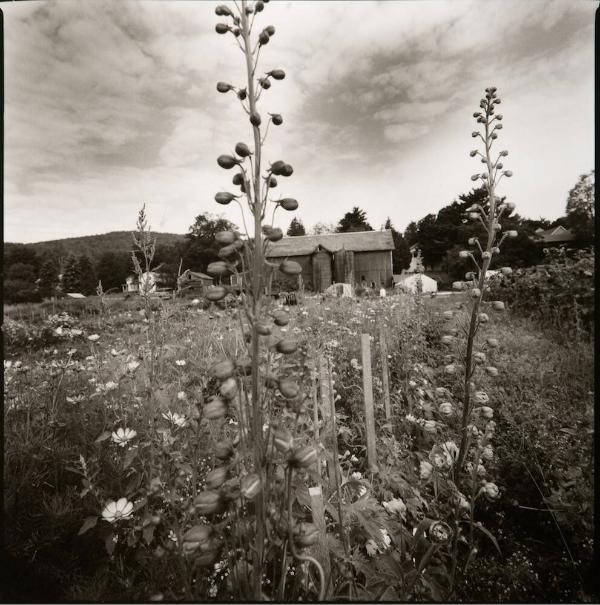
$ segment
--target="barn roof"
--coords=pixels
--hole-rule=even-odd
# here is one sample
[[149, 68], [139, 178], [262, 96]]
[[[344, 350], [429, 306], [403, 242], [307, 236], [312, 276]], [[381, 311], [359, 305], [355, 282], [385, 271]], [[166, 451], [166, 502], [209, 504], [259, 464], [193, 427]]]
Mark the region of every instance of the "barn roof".
[[267, 257], [287, 257], [313, 254], [319, 246], [331, 252], [336, 252], [343, 249], [356, 252], [394, 250], [394, 244], [391, 229], [382, 231], [370, 231], [300, 236], [285, 237], [277, 242], [270, 243], [266, 253]]
[[572, 231], [559, 225], [559, 226], [550, 229], [544, 230], [540, 228], [535, 231], [536, 238], [546, 243], [555, 242], [563, 242], [576, 240], [576, 238]]

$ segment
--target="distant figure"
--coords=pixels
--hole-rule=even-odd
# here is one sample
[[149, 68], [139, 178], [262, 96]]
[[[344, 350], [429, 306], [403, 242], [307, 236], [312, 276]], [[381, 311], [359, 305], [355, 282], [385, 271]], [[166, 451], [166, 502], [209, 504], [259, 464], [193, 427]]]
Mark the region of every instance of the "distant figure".
[[379, 293], [380, 297], [385, 297], [386, 295], [386, 291], [385, 287], [382, 286], [380, 289]]

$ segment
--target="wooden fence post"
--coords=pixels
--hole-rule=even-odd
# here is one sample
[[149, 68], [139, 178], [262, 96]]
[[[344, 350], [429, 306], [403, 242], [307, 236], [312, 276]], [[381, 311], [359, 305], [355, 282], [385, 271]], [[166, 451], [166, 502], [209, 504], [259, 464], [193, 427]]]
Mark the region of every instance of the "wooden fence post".
[[382, 387], [386, 421], [391, 423], [392, 417], [389, 381], [389, 370], [388, 359], [387, 344], [384, 330], [382, 324], [380, 324], [379, 329], [380, 350], [382, 371]]
[[376, 441], [373, 398], [373, 390], [371, 364], [370, 334], [361, 334], [361, 346], [363, 373], [363, 383], [365, 414], [367, 449], [367, 462], [370, 470], [374, 472], [378, 471], [376, 448]]

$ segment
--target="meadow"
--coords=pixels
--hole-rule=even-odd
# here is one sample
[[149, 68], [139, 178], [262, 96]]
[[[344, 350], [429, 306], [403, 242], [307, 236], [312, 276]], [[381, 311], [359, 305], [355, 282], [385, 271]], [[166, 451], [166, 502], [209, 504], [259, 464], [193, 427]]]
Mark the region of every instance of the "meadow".
[[[509, 311], [499, 312], [483, 302], [490, 321], [481, 326], [477, 360], [496, 369], [477, 381], [481, 405], [470, 428], [485, 440], [477, 459], [470, 462], [473, 480], [457, 488], [451, 470], [456, 461], [461, 382], [452, 368], [457, 356], [447, 336], [461, 329], [461, 315], [469, 304], [462, 292], [434, 298], [400, 293], [381, 298], [335, 299], [308, 296], [296, 307], [273, 302], [272, 315], [285, 310], [289, 321], [264, 338], [266, 396], [266, 479], [273, 494], [287, 491], [289, 511], [273, 505], [266, 512], [267, 551], [262, 580], [263, 597], [278, 600], [372, 600], [535, 601], [593, 601], [593, 351], [590, 339], [569, 339]], [[242, 600], [250, 591], [255, 494], [260, 485], [237, 453], [245, 440], [243, 390], [249, 367], [238, 308], [179, 300], [153, 301], [149, 313], [140, 298], [112, 297], [4, 308], [4, 475], [5, 543], [11, 580], [3, 597], [13, 602], [39, 600]], [[361, 334], [370, 335], [377, 466], [368, 464]], [[216, 371], [225, 360], [235, 360], [234, 383], [219, 379]], [[276, 377], [293, 373], [303, 395], [286, 392], [293, 387]], [[276, 343], [293, 337], [298, 350], [280, 353]], [[388, 381], [383, 378], [382, 339], [387, 351]], [[384, 381], [388, 383], [391, 417], [385, 412]], [[317, 560], [327, 580], [315, 572]], [[323, 366], [331, 384], [323, 383]], [[333, 399], [334, 413], [324, 404]]]

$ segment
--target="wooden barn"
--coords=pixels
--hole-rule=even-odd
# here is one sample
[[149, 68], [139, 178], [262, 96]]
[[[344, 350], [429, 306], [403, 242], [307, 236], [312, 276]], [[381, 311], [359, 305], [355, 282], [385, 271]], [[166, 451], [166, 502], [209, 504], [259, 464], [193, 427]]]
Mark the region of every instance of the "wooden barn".
[[177, 280], [178, 290], [182, 293], [192, 295], [200, 295], [204, 292], [205, 288], [213, 284], [213, 278], [210, 276], [200, 272], [196, 272], [188, 269], [182, 273]]
[[298, 262], [302, 267], [302, 280], [307, 290], [322, 292], [334, 283], [351, 283], [378, 288], [392, 286], [392, 252], [394, 244], [391, 230], [385, 230], [285, 237], [276, 243], [270, 243], [265, 253], [269, 261], [276, 262], [288, 259]]

